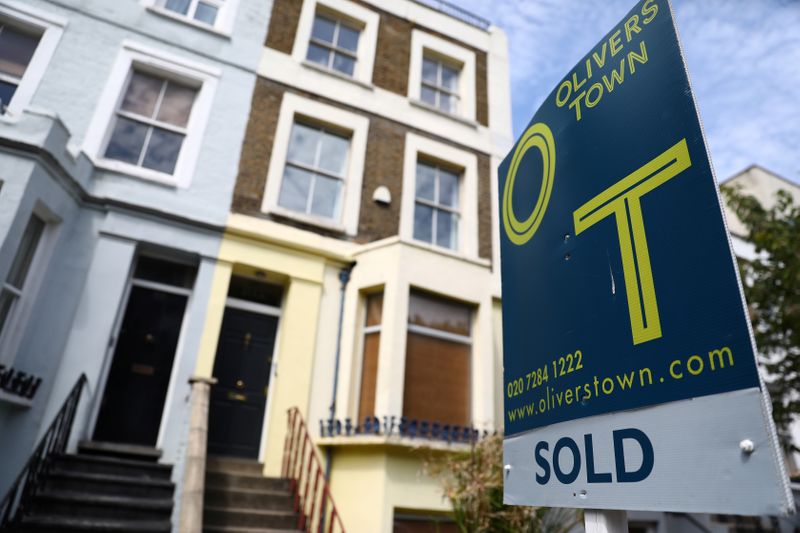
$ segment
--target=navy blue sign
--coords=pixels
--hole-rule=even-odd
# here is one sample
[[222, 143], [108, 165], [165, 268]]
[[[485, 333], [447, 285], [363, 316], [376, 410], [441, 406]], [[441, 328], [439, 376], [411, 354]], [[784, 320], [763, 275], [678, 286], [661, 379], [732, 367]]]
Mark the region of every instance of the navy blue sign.
[[575, 66], [548, 97], [499, 168], [504, 338], [505, 427], [507, 436], [566, 420], [759, 386], [754, 354], [718, 195], [669, 5], [665, 0], [643, 0]]

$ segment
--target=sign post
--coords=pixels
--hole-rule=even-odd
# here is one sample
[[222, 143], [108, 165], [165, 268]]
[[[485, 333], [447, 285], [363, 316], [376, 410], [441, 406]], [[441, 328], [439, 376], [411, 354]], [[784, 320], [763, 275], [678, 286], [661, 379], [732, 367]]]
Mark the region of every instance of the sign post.
[[505, 426], [505, 503], [617, 511], [587, 513], [587, 531], [624, 531], [625, 510], [775, 515], [793, 512], [794, 506], [764, 387], [758, 374], [755, 346], [715, 180], [668, 0], [643, 0], [576, 65], [546, 99], [499, 169], [503, 298]]

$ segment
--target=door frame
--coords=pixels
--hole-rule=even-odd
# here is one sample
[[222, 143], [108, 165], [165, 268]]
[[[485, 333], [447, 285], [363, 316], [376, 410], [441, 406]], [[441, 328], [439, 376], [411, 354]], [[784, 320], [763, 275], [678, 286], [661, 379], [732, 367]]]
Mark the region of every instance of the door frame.
[[108, 344], [97, 383], [96, 393], [90, 409], [86, 438], [93, 438], [99, 416], [102, 400], [104, 396], [121, 328], [127, 309], [133, 287], [140, 287], [174, 294], [187, 296], [187, 301], [182, 320], [166, 394], [160, 420], [155, 448], [159, 450], [163, 443], [165, 414], [173, 396], [178, 365], [182, 355], [186, 332], [186, 325], [189, 316], [194, 290], [151, 281], [134, 278], [134, 274], [138, 260], [142, 255], [146, 255], [168, 261], [186, 263], [171, 257], [164, 257], [160, 255], [135, 253], [131, 262], [125, 286], [110, 334]]
[[[277, 356], [281, 337], [282, 323], [282, 311], [287, 288], [283, 286], [283, 293], [279, 307], [244, 300], [228, 296], [225, 303], [225, 310], [231, 308], [268, 316], [275, 317], [278, 321], [271, 358], [271, 364], [269, 369], [268, 382], [268, 390], [265, 402], [264, 416], [262, 420], [262, 429], [259, 441], [258, 462], [263, 464], [264, 460], [264, 445], [267, 435], [270, 416], [270, 409], [274, 389], [273, 384], [277, 369]], [[216, 343], [219, 344], [219, 337]]]

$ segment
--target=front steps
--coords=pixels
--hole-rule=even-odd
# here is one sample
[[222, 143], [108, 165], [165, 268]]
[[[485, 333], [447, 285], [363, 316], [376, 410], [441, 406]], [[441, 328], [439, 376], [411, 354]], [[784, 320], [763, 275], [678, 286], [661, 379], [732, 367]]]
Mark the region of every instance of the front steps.
[[78, 454], [65, 454], [56, 456], [48, 476], [17, 530], [23, 532], [50, 533], [103, 531], [108, 532], [170, 532], [174, 487], [170, 480], [172, 467], [154, 462], [157, 457], [156, 451], [142, 449], [140, 454], [135, 448], [120, 449], [95, 443], [81, 444]]
[[293, 499], [289, 491], [288, 481], [284, 479], [263, 477], [263, 466], [257, 462], [239, 459], [210, 458], [207, 459], [203, 524], [205, 533], [284, 533], [297, 531], [298, 515], [293, 510]]

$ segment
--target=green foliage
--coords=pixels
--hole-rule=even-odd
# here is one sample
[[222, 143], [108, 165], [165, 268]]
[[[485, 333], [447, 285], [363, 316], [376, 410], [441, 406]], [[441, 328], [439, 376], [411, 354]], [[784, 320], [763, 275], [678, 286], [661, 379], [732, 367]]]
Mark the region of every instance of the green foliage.
[[581, 520], [581, 515], [571, 510], [562, 510], [517, 506], [507, 506], [503, 504], [503, 481], [502, 436], [492, 436], [475, 443], [469, 451], [432, 454], [425, 462], [425, 472], [441, 481], [446, 496], [452, 504], [454, 511], [454, 520], [463, 533], [566, 533]]
[[754, 245], [757, 257], [750, 260], [740, 259], [739, 264], [761, 363], [767, 372], [767, 385], [772, 397], [773, 415], [784, 444], [789, 444], [788, 426], [800, 413], [800, 312], [800, 208], [793, 203], [791, 195], [785, 191], [779, 191], [772, 206], [764, 207], [754, 198], [733, 187], [723, 187], [723, 193], [729, 205], [748, 230], [747, 240]]

